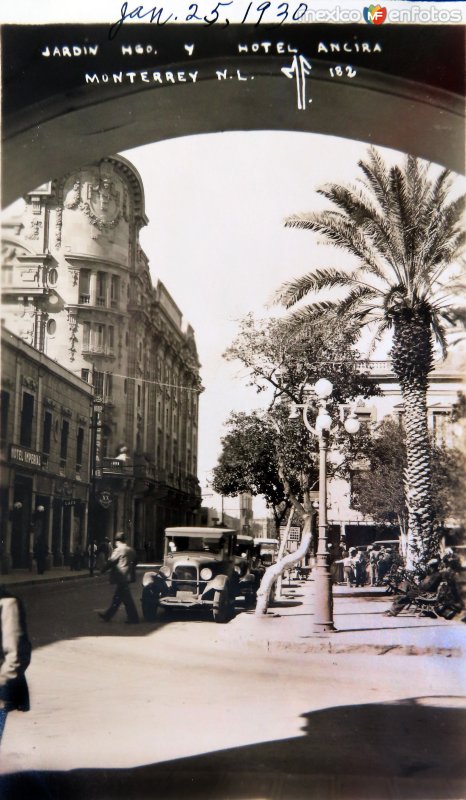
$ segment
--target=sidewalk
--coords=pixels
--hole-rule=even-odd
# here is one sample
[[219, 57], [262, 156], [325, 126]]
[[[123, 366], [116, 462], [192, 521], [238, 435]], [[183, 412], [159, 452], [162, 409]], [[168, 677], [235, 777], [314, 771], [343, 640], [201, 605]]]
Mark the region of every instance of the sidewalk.
[[53, 568], [48, 570], [43, 574], [38, 574], [28, 570], [15, 570], [9, 574], [0, 574], [0, 584], [6, 586], [12, 586], [17, 585], [26, 586], [45, 583], [51, 583], [70, 580], [74, 579], [90, 577], [88, 569], [74, 571], [69, 568], [64, 567], [60, 568]]
[[415, 616], [413, 612], [405, 612], [396, 617], [387, 617], [383, 614], [391, 606], [392, 598], [384, 593], [384, 589], [367, 587], [354, 589], [343, 586], [334, 586], [334, 613], [335, 631], [323, 634], [313, 634], [313, 604], [314, 582], [293, 580], [291, 585], [284, 585], [282, 598], [274, 603], [265, 616], [255, 616], [254, 611], [238, 614], [221, 632], [222, 641], [241, 641], [248, 646], [269, 651], [291, 651], [305, 653], [325, 652], [330, 653], [363, 653], [374, 654], [463, 656], [466, 650], [466, 624], [457, 619], [452, 621]]

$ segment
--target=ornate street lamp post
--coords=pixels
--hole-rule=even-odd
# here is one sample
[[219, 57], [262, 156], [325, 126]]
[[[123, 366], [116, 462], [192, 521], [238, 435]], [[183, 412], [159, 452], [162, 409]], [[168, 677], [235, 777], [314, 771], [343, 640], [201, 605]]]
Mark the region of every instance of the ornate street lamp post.
[[[332, 424], [332, 420], [327, 410], [327, 401], [333, 391], [333, 385], [326, 379], [322, 378], [315, 383], [314, 392], [319, 399], [319, 408], [314, 427], [308, 420], [308, 411], [313, 398], [309, 398], [303, 405], [295, 405], [290, 417], [295, 419], [298, 415], [296, 409], [302, 408], [303, 421], [308, 431], [318, 439], [319, 447], [319, 512], [318, 543], [314, 573], [315, 594], [314, 599], [314, 621], [313, 625], [315, 633], [322, 633], [335, 630], [333, 618], [333, 607], [332, 584], [328, 561], [327, 534], [327, 458], [329, 435]], [[359, 430], [360, 424], [353, 411], [345, 422], [345, 427], [348, 433], [353, 434]]]

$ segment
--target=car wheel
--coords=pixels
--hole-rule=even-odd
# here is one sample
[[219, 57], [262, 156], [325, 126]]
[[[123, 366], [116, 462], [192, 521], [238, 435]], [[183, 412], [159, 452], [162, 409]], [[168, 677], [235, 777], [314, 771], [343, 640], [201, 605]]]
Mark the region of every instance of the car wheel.
[[142, 614], [145, 621], [150, 622], [155, 622], [158, 608], [158, 593], [153, 592], [153, 587], [150, 585], [143, 588], [141, 600], [142, 610]]
[[213, 604], [213, 618], [216, 623], [225, 623], [229, 620], [231, 611], [229, 594], [227, 587], [215, 592]]
[[251, 592], [246, 592], [244, 596], [244, 603], [246, 608], [252, 608], [255, 604], [257, 600], [257, 596], [255, 591], [249, 591]]

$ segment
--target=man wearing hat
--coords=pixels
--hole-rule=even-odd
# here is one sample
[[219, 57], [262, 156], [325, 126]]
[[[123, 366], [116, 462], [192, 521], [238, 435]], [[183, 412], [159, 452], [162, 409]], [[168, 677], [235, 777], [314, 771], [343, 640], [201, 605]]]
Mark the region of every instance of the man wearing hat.
[[135, 624], [139, 622], [138, 613], [131, 594], [130, 587], [130, 583], [134, 581], [134, 576], [137, 559], [136, 552], [126, 544], [124, 532], [117, 532], [114, 538], [115, 542], [115, 547], [101, 572], [110, 571], [110, 583], [115, 585], [115, 590], [110, 607], [104, 612], [99, 614], [100, 618], [108, 623], [116, 613], [122, 602], [125, 606], [128, 624]]

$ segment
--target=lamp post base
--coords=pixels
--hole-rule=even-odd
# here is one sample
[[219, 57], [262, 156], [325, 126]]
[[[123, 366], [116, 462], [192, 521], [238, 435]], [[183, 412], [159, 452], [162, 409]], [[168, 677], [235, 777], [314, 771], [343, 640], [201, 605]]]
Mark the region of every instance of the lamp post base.
[[321, 623], [313, 623], [313, 633], [316, 635], [323, 634], [328, 632], [332, 632], [337, 631], [332, 621]]
[[[332, 583], [330, 573], [327, 565], [318, 563], [314, 571], [314, 614], [313, 627], [314, 633], [323, 633], [335, 630], [333, 619], [333, 606]], [[319, 555], [317, 559], [319, 563]]]

